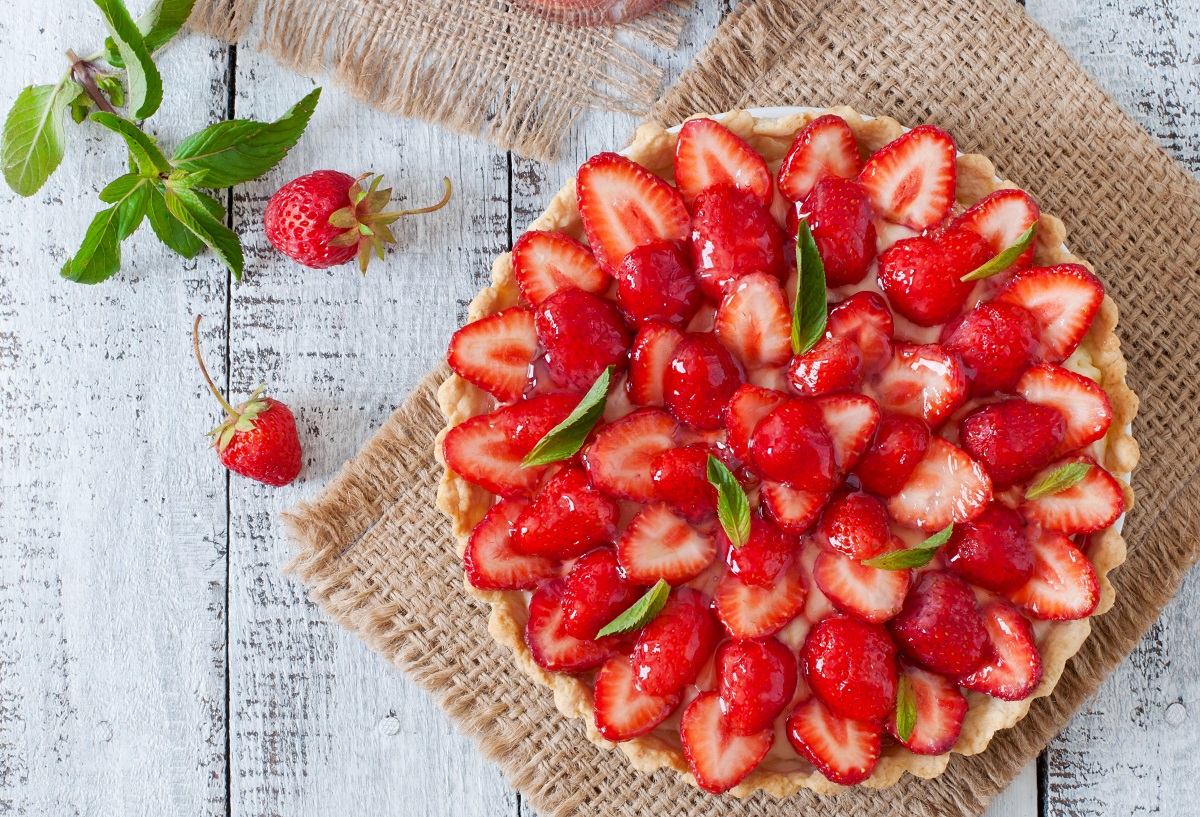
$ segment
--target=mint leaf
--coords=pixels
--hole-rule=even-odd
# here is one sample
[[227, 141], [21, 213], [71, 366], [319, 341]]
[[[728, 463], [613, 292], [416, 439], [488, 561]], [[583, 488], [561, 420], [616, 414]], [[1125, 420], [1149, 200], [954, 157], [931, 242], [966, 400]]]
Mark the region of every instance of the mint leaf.
[[37, 192], [58, 167], [64, 155], [63, 141], [64, 133], [63, 112], [83, 90], [79, 84], [69, 80], [65, 80], [58, 85], [29, 86], [21, 91], [8, 114], [4, 126], [0, 154], [5, 181], [16, 194], [27, 197]]
[[522, 460], [522, 467], [539, 466], [566, 459], [574, 455], [582, 446], [589, 433], [602, 416], [606, 406], [607, 395], [614, 367], [610, 365], [596, 380], [577, 406], [563, 421], [548, 432]]
[[169, 174], [172, 169], [170, 163], [158, 147], [156, 140], [141, 130], [132, 122], [116, 114], [99, 111], [91, 114], [91, 119], [101, 125], [117, 133], [123, 137], [140, 170], [141, 174], [149, 178], [154, 178], [162, 174]]
[[197, 238], [213, 251], [239, 281], [245, 264], [239, 238], [214, 215], [212, 200], [196, 191], [168, 183], [163, 190], [168, 211]]
[[[155, 0], [139, 18], [136, 25], [142, 35], [147, 48], [153, 53], [162, 47], [173, 38], [190, 16], [195, 0]], [[112, 66], [123, 67], [123, 61], [114, 41], [110, 37], [105, 44], [105, 58]]]
[[709, 483], [718, 491], [718, 519], [727, 537], [734, 548], [742, 547], [749, 539], [751, 527], [749, 503], [745, 493], [740, 484], [724, 463], [716, 457], [710, 454], [707, 461], [707, 476]]
[[793, 354], [799, 355], [809, 351], [824, 337], [827, 319], [827, 294], [824, 266], [806, 218], [800, 218], [798, 227], [797, 250], [797, 271], [798, 277], [793, 308], [792, 339]]
[[297, 142], [304, 131], [316, 107], [321, 91], [318, 87], [272, 124], [246, 120], [236, 120], [217, 123], [185, 139], [175, 152], [173, 163], [177, 171], [188, 174], [179, 181], [192, 186], [219, 188], [236, 185], [259, 177], [275, 166]]
[[656, 584], [634, 604], [598, 631], [597, 638], [619, 633], [626, 633], [646, 626], [659, 614], [667, 602], [671, 588], [670, 584], [660, 578]]
[[1031, 501], [1062, 492], [1066, 490], [1085, 478], [1093, 466], [1089, 462], [1075, 461], [1064, 465], [1056, 469], [1028, 489], [1024, 498]]
[[916, 725], [917, 716], [915, 695], [911, 687], [911, 683], [906, 675], [901, 674], [898, 681], [896, 709], [896, 725], [897, 735], [903, 743], [909, 740]]
[[976, 281], [993, 276], [1009, 268], [1032, 245], [1035, 238], [1038, 225], [1036, 220], [1013, 244], [979, 267], [959, 279], [963, 282]]
[[144, 119], [156, 112], [162, 100], [162, 81], [143, 36], [121, 0], [92, 0], [102, 12], [128, 77], [129, 106], [134, 119]]
[[120, 269], [120, 242], [133, 233], [141, 223], [146, 211], [148, 182], [139, 176], [128, 174], [109, 184], [100, 194], [101, 200], [114, 205], [99, 212], [94, 218], [75, 257], [64, 264], [60, 274], [65, 278], [79, 283], [94, 284], [107, 280]]
[[193, 258], [206, 246], [176, 218], [168, 211], [163, 191], [159, 186], [151, 185], [149, 189], [147, 208], [147, 217], [154, 232], [161, 242], [178, 254], [188, 259]]
[[894, 551], [862, 562], [864, 566], [888, 570], [902, 570], [922, 567], [930, 562], [940, 547], [944, 545], [952, 536], [954, 525], [952, 523], [946, 527], [912, 548]]

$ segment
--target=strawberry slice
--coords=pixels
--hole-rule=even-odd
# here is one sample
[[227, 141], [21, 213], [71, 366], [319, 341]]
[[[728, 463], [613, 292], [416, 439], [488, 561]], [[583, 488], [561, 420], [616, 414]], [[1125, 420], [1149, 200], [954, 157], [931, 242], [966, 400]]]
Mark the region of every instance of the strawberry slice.
[[529, 602], [529, 616], [526, 627], [525, 639], [535, 664], [548, 671], [573, 673], [582, 672], [598, 668], [617, 652], [619, 636], [610, 636], [597, 640], [583, 640], [572, 637], [564, 628], [564, 613], [562, 605], [566, 584], [565, 579], [554, 579], [543, 584], [534, 592]]
[[812, 121], [797, 135], [780, 169], [778, 183], [780, 192], [791, 202], [801, 202], [819, 181], [830, 176], [849, 179], [858, 175], [862, 166], [862, 161], [854, 134], [845, 120], [835, 115], [827, 114]]
[[533, 499], [516, 523], [514, 546], [522, 553], [547, 556], [558, 559], [578, 557], [595, 546], [612, 540], [616, 533], [618, 506], [613, 500], [590, 485], [585, 471], [579, 466], [571, 465], [552, 477]]
[[877, 498], [865, 492], [843, 490], [836, 495], [825, 510], [816, 532], [816, 541], [824, 547], [858, 560], [870, 559], [892, 546], [892, 538], [889, 518], [883, 503]]
[[632, 402], [639, 405], [660, 407], [664, 404], [663, 383], [664, 375], [684, 335], [681, 331], [670, 325], [663, 323], [651, 322], [642, 326], [633, 343], [629, 366], [628, 395]]
[[890, 496], [900, 491], [926, 453], [930, 437], [929, 427], [921, 420], [903, 415], [887, 413], [883, 415], [877, 428], [874, 442], [853, 469], [864, 489], [884, 497]]
[[826, 328], [828, 336], [849, 340], [858, 347], [862, 355], [864, 372], [869, 373], [877, 372], [888, 364], [893, 358], [892, 340], [894, 333], [894, 318], [883, 297], [874, 292], [861, 291], [830, 307]]
[[513, 307], [495, 314], [467, 324], [455, 332], [451, 339], [446, 360], [457, 375], [488, 392], [502, 402], [513, 402], [521, 397], [530, 381], [530, 368], [538, 353], [538, 342], [532, 311], [519, 307]]
[[1071, 463], [1082, 462], [1092, 466], [1083, 479], [1062, 491], [1024, 502], [1022, 509], [1026, 517], [1039, 523], [1044, 528], [1069, 535], [1094, 532], [1110, 527], [1124, 511], [1124, 500], [1121, 486], [1111, 474], [1086, 456], [1076, 456], [1052, 463], [1031, 478], [1030, 484], [1035, 485], [1055, 470]]
[[493, 506], [473, 530], [464, 553], [464, 566], [469, 583], [477, 589], [510, 590], [533, 590], [540, 581], [557, 576], [561, 568], [556, 560], [542, 556], [528, 555], [518, 552], [512, 543], [516, 520], [529, 504], [524, 499], [500, 500]]
[[645, 591], [627, 579], [620, 567], [615, 553], [609, 547], [595, 549], [576, 560], [566, 578], [562, 607], [564, 612], [564, 630], [571, 636], [582, 639], [595, 639], [600, 630], [635, 603]]
[[914, 753], [924, 755], [939, 755], [948, 752], [957, 742], [968, 707], [966, 699], [954, 683], [943, 676], [902, 661], [900, 668], [902, 676], [907, 679], [914, 698], [916, 718], [912, 731], [907, 740], [901, 738], [898, 732], [895, 712], [890, 716], [886, 724], [889, 733], [899, 742]]
[[652, 320], [683, 327], [694, 317], [701, 305], [702, 297], [698, 282], [692, 273], [688, 256], [675, 242], [663, 241], [635, 247], [622, 261], [616, 272], [617, 286], [616, 298], [619, 309], [630, 327], [636, 330]]
[[765, 587], [773, 585], [780, 574], [792, 565], [800, 553], [800, 542], [796, 537], [783, 531], [769, 520], [759, 515], [751, 516], [751, 529], [747, 541], [739, 547], [734, 547], [720, 527], [717, 534], [718, 549], [725, 554], [730, 573], [749, 584]]
[[689, 209], [700, 192], [717, 185], [727, 185], [750, 191], [769, 206], [773, 193], [773, 181], [764, 159], [742, 139], [716, 120], [708, 119], [694, 119], [685, 123], [680, 130], [675, 151], [675, 184]]
[[820, 397], [814, 400], [822, 415], [833, 446], [834, 458], [839, 474], [844, 475], [854, 467], [871, 445], [882, 416], [878, 405], [868, 396], [861, 394], [837, 394]]
[[616, 742], [625, 741], [647, 734], [669, 717], [679, 705], [682, 696], [677, 692], [662, 696], [649, 695], [639, 691], [634, 684], [634, 678], [630, 657], [618, 655], [607, 661], [597, 674], [594, 684], [594, 721], [597, 729], [606, 739]]
[[700, 524], [716, 516], [718, 497], [717, 491], [708, 480], [707, 465], [709, 456], [717, 452], [703, 444], [693, 444], [680, 448], [670, 449], [658, 455], [653, 462], [652, 479], [654, 483], [657, 499], [665, 503], [691, 523]]
[[690, 220], [684, 200], [673, 187], [638, 164], [615, 153], [605, 152], [591, 158], [578, 169], [576, 181], [578, 207], [592, 251], [603, 269], [612, 273], [633, 247], [661, 240], [684, 242], [689, 234]]
[[765, 273], [757, 273], [737, 279], [728, 286], [716, 314], [714, 331], [723, 345], [749, 370], [784, 365], [792, 355], [791, 334], [792, 317], [778, 278]]
[[1026, 583], [1033, 573], [1034, 563], [1033, 551], [1026, 537], [1026, 523], [1021, 514], [998, 502], [993, 502], [984, 513], [971, 522], [955, 526], [951, 537], [941, 551], [941, 556], [947, 569], [974, 585], [998, 593], [1004, 593], [1017, 588]]
[[716, 612], [728, 633], [735, 638], [756, 638], [774, 634], [803, 610], [808, 590], [808, 578], [802, 566], [794, 561], [770, 587], [755, 586], [730, 573], [722, 578], [715, 592]]
[[1060, 363], [1073, 353], [1092, 325], [1105, 293], [1103, 283], [1085, 267], [1078, 264], [1066, 264], [1052, 267], [1035, 267], [1018, 272], [996, 297], [996, 302], [1013, 304], [1024, 308], [1031, 314], [1037, 324], [1042, 358], [1049, 363]]
[[712, 301], [719, 302], [731, 282], [747, 275], [762, 272], [785, 280], [794, 251], [794, 242], [788, 252], [789, 243], [784, 231], [775, 220], [767, 206], [751, 193], [727, 186], [706, 189], [694, 202], [690, 249], [693, 269], [702, 290]]
[[896, 344], [893, 359], [876, 378], [874, 388], [880, 408], [886, 412], [903, 414], [923, 420], [930, 426], [936, 428], [967, 399], [968, 381], [959, 359], [937, 344], [922, 345]]
[[929, 669], [951, 676], [973, 671], [983, 660], [987, 643], [987, 635], [974, 593], [970, 586], [953, 574], [938, 570], [931, 570], [919, 574], [900, 613], [888, 623], [888, 628], [903, 652]]
[[725, 706], [727, 723], [735, 734], [745, 735], [771, 728], [775, 719], [792, 699], [797, 685], [798, 669], [796, 655], [778, 639], [769, 638], [764, 640], [736, 640], [724, 642], [717, 651], [715, 665], [719, 694]]
[[584, 450], [583, 460], [594, 485], [612, 496], [644, 502], [652, 501], [655, 495], [652, 477], [652, 462], [658, 454], [674, 446], [679, 425], [670, 415], [657, 409], [640, 409], [605, 427], [597, 434], [593, 443]]
[[586, 246], [563, 233], [544, 231], [529, 231], [520, 236], [513, 245], [512, 258], [514, 275], [525, 299], [535, 307], [548, 297], [563, 289], [574, 287], [596, 294], [603, 293], [608, 287], [611, 279], [601, 268]]
[[618, 310], [612, 301], [571, 287], [548, 297], [534, 311], [536, 334], [544, 350], [544, 363], [553, 381], [564, 389], [585, 392], [610, 364], [619, 370], [625, 368], [631, 336]]
[[692, 428], [703, 431], [713, 431], [723, 428], [725, 411], [728, 401], [744, 381], [743, 371], [734, 358], [713, 333], [695, 333], [686, 335], [679, 345], [663, 378], [664, 403], [671, 413]]
[[703, 572], [716, 558], [717, 550], [713, 537], [696, 530], [663, 503], [655, 503], [642, 508], [634, 517], [616, 543], [618, 560], [631, 581], [648, 586], [663, 578], [673, 585], [682, 584]]
[[889, 221], [907, 226], [918, 231], [934, 226], [948, 216], [954, 201], [956, 182], [956, 146], [949, 134], [932, 125], [923, 125], [913, 129], [880, 149], [866, 161], [858, 178], [866, 189], [876, 212]]
[[450, 469], [466, 480], [504, 497], [529, 495], [540, 483], [547, 467], [522, 467], [521, 462], [543, 436], [566, 418], [579, 402], [578, 395], [551, 392], [505, 407], [491, 414], [473, 417], [450, 430], [443, 439], [442, 448], [444, 460]]
[[861, 351], [853, 342], [844, 338], [828, 337], [821, 340], [808, 352], [792, 357], [787, 368], [788, 382], [797, 394], [810, 397], [858, 390], [862, 380], [863, 358]]
[[768, 479], [784, 482], [792, 487], [808, 491], [830, 491], [837, 487], [839, 476], [834, 447], [821, 410], [814, 400], [802, 398], [785, 402], [760, 421], [751, 438], [749, 448], [753, 463], [762, 476]]
[[[1012, 245], [1041, 217], [1038, 206], [1024, 191], [1017, 189], [1002, 189], [991, 193], [957, 218], [954, 222], [955, 226], [970, 230], [985, 238], [994, 257]], [[1014, 263], [1016, 270], [1028, 267], [1033, 258], [1034, 246], [1030, 246]]]
[[943, 327], [939, 341], [944, 348], [960, 357], [971, 384], [971, 393], [975, 396], [986, 396], [998, 391], [1009, 392], [1033, 360], [1038, 350], [1035, 334], [1037, 327], [1031, 315], [1021, 307], [1002, 303], [986, 303], [978, 306]]
[[1103, 437], [1111, 425], [1113, 414], [1111, 403], [1104, 389], [1095, 380], [1051, 364], [1042, 364], [1029, 368], [1016, 384], [1016, 393], [1030, 402], [1055, 408], [1065, 417], [1067, 426], [1060, 453], [1078, 449]]
[[[1003, 700], [1016, 701], [1029, 697], [1040, 683], [1043, 675], [1043, 666], [1030, 622], [1014, 608], [1004, 602], [993, 602], [985, 607], [982, 613], [989, 640], [985, 661], [973, 672], [957, 679], [962, 686]], [[918, 714], [918, 728], [921, 722]]]
[[774, 731], [769, 728], [747, 735], [738, 735], [729, 727], [719, 695], [715, 692], [703, 692], [684, 711], [680, 725], [680, 737], [689, 768], [699, 787], [713, 794], [720, 794], [736, 786], [760, 763], [770, 749], [774, 739]]
[[877, 763], [881, 752], [882, 725], [844, 718], [832, 712], [818, 698], [814, 697], [796, 707], [787, 720], [787, 735], [795, 751], [809, 761], [831, 782], [848, 786], [858, 784], [869, 778]]
[[869, 567], [839, 553], [824, 551], [817, 558], [813, 567], [813, 578], [818, 587], [840, 611], [850, 614], [866, 622], [878, 624], [886, 621], [899, 613], [911, 582], [911, 570], [887, 570]]
[[658, 616], [642, 629], [634, 646], [632, 664], [636, 689], [654, 695], [669, 695], [694, 682], [700, 670], [710, 658], [720, 638], [720, 626], [710, 608], [711, 600], [704, 594], [690, 587], [681, 587], [673, 590]]
[[726, 426], [728, 434], [728, 443], [735, 456], [744, 462], [749, 460], [749, 443], [752, 435], [761, 420], [765, 418], [772, 410], [781, 405], [789, 399], [784, 393], [748, 384], [738, 388], [727, 405], [726, 414]]
[[[865, 276], [877, 253], [877, 236], [874, 218], [866, 192], [857, 182], [838, 178], [827, 178], [820, 181], [796, 209], [797, 220], [801, 213], [805, 215], [824, 267], [827, 286], [833, 288], [859, 283]], [[798, 230], [788, 232], [798, 236]]]
[[819, 518], [831, 495], [825, 492], [811, 492], [792, 488], [780, 482], [766, 480], [761, 483], [759, 496], [767, 512], [780, 528], [790, 533], [798, 535], [806, 532]]
[[818, 622], [807, 633], [800, 654], [800, 660], [808, 686], [835, 714], [876, 722], [882, 722], [895, 705], [898, 679], [896, 666], [897, 646], [884, 628], [846, 615], [833, 615]]
[[1075, 620], [1090, 616], [1100, 600], [1097, 574], [1088, 559], [1065, 535], [1031, 525], [1026, 531], [1034, 552], [1035, 564], [1033, 575], [1027, 583], [1009, 594], [1010, 599], [1029, 616], [1044, 620]]
[[1066, 429], [1065, 417], [1054, 408], [1020, 399], [1010, 399], [987, 404], [972, 411], [961, 420], [959, 433], [961, 444], [965, 451], [988, 470], [995, 488], [1003, 488], [1029, 478], [1054, 458], [1063, 441]]
[[879, 262], [878, 283], [895, 311], [920, 326], [929, 327], [944, 323], [961, 313], [975, 285], [969, 281], [961, 281], [963, 277], [988, 261], [990, 252], [984, 239], [971, 231], [950, 227], [931, 234], [924, 234], [899, 240], [880, 255]]
[[991, 480], [984, 468], [963, 451], [940, 437], [935, 436], [930, 439], [926, 455], [916, 467], [902, 489], [888, 500], [888, 509], [893, 519], [903, 525], [930, 533], [937, 532], [952, 523], [969, 522], [984, 512], [993, 496]]

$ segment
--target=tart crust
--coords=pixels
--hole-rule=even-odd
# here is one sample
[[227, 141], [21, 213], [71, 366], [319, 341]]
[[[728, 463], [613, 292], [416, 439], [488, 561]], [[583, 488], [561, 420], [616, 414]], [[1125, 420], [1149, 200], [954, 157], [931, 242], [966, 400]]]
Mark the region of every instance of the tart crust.
[[[634, 767], [646, 773], [669, 766], [695, 786], [680, 745], [654, 734], [617, 744], [605, 740], [594, 726], [591, 686], [570, 675], [547, 672], [535, 664], [523, 637], [528, 612], [525, 595], [516, 591], [481, 591], [470, 586], [463, 577], [467, 593], [491, 605], [488, 632], [511, 651], [518, 667], [533, 680], [551, 689], [558, 709], [565, 717], [583, 719], [589, 741], [603, 748], [620, 747]], [[1119, 312], [1114, 301], [1105, 294], [1099, 313], [1072, 360], [1103, 386], [1113, 405], [1113, 423], [1103, 445], [1103, 466], [1121, 479], [1127, 510], [1133, 508], [1133, 493], [1127, 478], [1139, 459], [1139, 448], [1129, 431], [1139, 400], [1124, 382], [1126, 366], [1115, 331]], [[1020, 702], [1008, 702], [968, 691], [969, 710], [953, 752], [969, 755], [984, 751], [995, 732], [1011, 727], [1025, 716], [1034, 698], [1051, 694], [1068, 659], [1080, 648], [1091, 630], [1089, 619], [1066, 622], [1035, 622], [1035, 632], [1044, 667], [1044, 678], [1034, 694]], [[715, 118], [754, 147], [775, 170], [799, 131], [816, 117], [829, 112], [845, 118], [861, 147], [870, 154], [902, 134], [905, 128], [891, 117], [864, 118], [846, 106], [799, 113], [780, 118], [761, 118], [743, 110], [701, 117]], [[446, 469], [439, 486], [436, 504], [450, 517], [460, 559], [472, 530], [492, 504], [492, 494]], [[437, 396], [448, 423], [436, 439], [436, 456], [444, 467], [441, 442], [448, 430], [468, 418], [494, 410], [494, 398], [453, 373], [442, 383]], [[805, 788], [826, 795], [846, 788], [829, 781], [814, 768], [807, 772], [779, 772], [757, 768], [729, 794], [743, 798], [760, 789], [781, 798]], [[919, 756], [896, 744], [885, 749], [873, 774], [860, 785], [876, 788], [894, 785], [905, 772], [921, 778], [933, 778], [945, 769], [951, 755]], [[1127, 549], [1118, 524], [1090, 537], [1087, 553], [1099, 577], [1100, 599], [1094, 616], [1111, 609], [1116, 594], [1106, 574], [1124, 562]], [[999, 180], [991, 160], [979, 154], [960, 154], [958, 158], [956, 201], [967, 208], [997, 189], [1018, 187], [1012, 182]], [[625, 155], [671, 182], [677, 136], [649, 123], [639, 128]], [[468, 321], [475, 321], [516, 304], [520, 296], [509, 253], [503, 253], [493, 264], [492, 285], [479, 292], [469, 306]], [[526, 229], [559, 231], [585, 241], [572, 178], [563, 186], [544, 212]], [[1042, 213], [1033, 262], [1038, 265], [1087, 262], [1071, 254], [1064, 245], [1065, 229], [1060, 218]]]

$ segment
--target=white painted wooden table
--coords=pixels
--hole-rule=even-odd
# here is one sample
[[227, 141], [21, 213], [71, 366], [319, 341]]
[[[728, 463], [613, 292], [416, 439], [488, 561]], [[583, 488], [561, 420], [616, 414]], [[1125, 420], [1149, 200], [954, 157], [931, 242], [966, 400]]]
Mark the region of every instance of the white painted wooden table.
[[[588, 154], [622, 145], [636, 123], [629, 117], [594, 111], [581, 122], [559, 162], [544, 166], [429, 126], [376, 114], [328, 87], [308, 134], [275, 174], [233, 195], [232, 220], [247, 245], [247, 280], [234, 286], [211, 255], [183, 263], [141, 233], [128, 245], [125, 273], [94, 289], [63, 282], [56, 271], [81, 238], [102, 181], [116, 175], [124, 156], [113, 135], [93, 127], [75, 131], [64, 168], [32, 201], [0, 198], [0, 815], [377, 815], [517, 817], [530, 811], [418, 690], [305, 601], [301, 587], [279, 573], [290, 547], [275, 522], [278, 512], [315, 493], [386, 417], [442, 352], [491, 263]], [[1044, 756], [992, 808], [994, 817], [1200, 813], [1200, 649], [1200, 579], [1194, 574], [1151, 634]], [[1194, 172], [1200, 173], [1200, 0], [1028, 0], [1029, 9], [1125, 107]], [[446, 211], [399, 225], [401, 248], [364, 278], [351, 269], [303, 271], [269, 249], [259, 227], [264, 201], [284, 180], [324, 166], [385, 172], [411, 203], [436, 199], [444, 172], [454, 179], [457, 194]], [[227, 115], [274, 118], [313, 85], [255, 54], [192, 36], [173, 45], [163, 58], [167, 99], [152, 124], [166, 144]], [[307, 458], [301, 480], [279, 491], [225, 476], [202, 437], [218, 415], [190, 357], [189, 316], [202, 312], [210, 368], [240, 398], [261, 379], [296, 411]], [[20, 0], [0, 7], [0, 99], [6, 107], [22, 85], [60, 75], [64, 49], [97, 43], [98, 19], [84, 0]], [[654, 55], [674, 79], [728, 11], [726, 0], [700, 0], [678, 52]]]

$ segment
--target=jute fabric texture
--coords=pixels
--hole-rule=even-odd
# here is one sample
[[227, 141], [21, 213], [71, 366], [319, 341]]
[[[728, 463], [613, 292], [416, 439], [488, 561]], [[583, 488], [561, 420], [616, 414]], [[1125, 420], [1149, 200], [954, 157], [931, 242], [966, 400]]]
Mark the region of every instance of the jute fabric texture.
[[288, 517], [300, 550], [292, 566], [322, 609], [423, 686], [543, 816], [728, 815], [735, 817], [790, 815], [976, 815], [1038, 753], [1145, 633], [1200, 554], [1196, 512], [1200, 499], [1200, 229], [1200, 186], [1121, 111], [1012, 0], [758, 0], [744, 3], [725, 21], [704, 53], [652, 112], [665, 125], [691, 114], [756, 105], [850, 105], [861, 111], [890, 115], [907, 124], [935, 123], [955, 134], [961, 150], [988, 155], [1001, 173], [1028, 188], [1045, 209], [1064, 218], [1073, 250], [1094, 263], [1122, 311], [1118, 330], [1130, 368], [1128, 382], [1143, 398], [1135, 429], [1143, 454], [1133, 480], [1139, 501], [1127, 518], [1128, 561], [1112, 575], [1118, 597], [1113, 609], [1094, 621], [1092, 635], [1069, 665], [1052, 696], [1038, 700], [1018, 727], [999, 733], [984, 754], [954, 757], [946, 773], [930, 782], [906, 778], [891, 790], [851, 792], [824, 798], [805, 792], [780, 802], [760, 792], [747, 800], [713, 799], [663, 771], [649, 776], [631, 771], [620, 753], [600, 751], [585, 740], [580, 724], [559, 717], [547, 691], [524, 677], [486, 633], [487, 608], [468, 598], [447, 523], [432, 503], [439, 477], [431, 442], [443, 422], [434, 395], [446, 369], [433, 372], [323, 494]]

